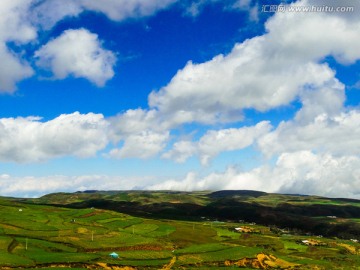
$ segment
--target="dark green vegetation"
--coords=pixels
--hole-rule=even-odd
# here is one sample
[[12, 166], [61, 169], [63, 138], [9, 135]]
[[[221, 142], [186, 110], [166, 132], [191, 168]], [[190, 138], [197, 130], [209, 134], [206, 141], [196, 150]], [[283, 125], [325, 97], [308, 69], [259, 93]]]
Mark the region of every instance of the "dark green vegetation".
[[[114, 192], [87, 191], [68, 194], [64, 193], [50, 194], [38, 199], [22, 199], [0, 198], [0, 269], [161, 269], [255, 269], [359, 269], [360, 261], [360, 245], [352, 240], [360, 238], [360, 201], [344, 199], [332, 199], [310, 196], [296, 196], [273, 194], [251, 191], [190, 192]], [[119, 253], [119, 259], [114, 259], [108, 255], [112, 252]], [[240, 227], [244, 231], [238, 232], [234, 229]]]

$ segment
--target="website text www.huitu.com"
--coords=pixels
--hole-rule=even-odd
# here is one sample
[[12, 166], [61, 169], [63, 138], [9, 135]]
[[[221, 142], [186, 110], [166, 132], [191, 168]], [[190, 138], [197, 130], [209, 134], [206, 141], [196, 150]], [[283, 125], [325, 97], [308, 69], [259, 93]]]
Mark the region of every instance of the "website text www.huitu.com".
[[327, 5], [319, 6], [311, 5], [307, 6], [301, 5], [285, 5], [279, 4], [281, 5], [263, 5], [261, 11], [264, 12], [268, 12], [272, 13], [279, 12], [292, 12], [296, 13], [307, 12], [322, 12], [333, 13], [338, 12], [343, 13], [350, 12], [354, 12], [354, 7], [352, 6], [325, 6]]

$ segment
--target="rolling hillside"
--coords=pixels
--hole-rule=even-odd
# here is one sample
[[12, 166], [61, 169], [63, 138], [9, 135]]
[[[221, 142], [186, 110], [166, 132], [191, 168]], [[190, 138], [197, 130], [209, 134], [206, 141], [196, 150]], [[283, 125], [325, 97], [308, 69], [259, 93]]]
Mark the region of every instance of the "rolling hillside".
[[231, 221], [236, 222], [240, 220], [247, 222], [253, 222], [268, 226], [273, 225], [301, 232], [341, 238], [360, 238], [360, 227], [356, 220], [360, 218], [360, 200], [338, 198], [334, 199], [315, 196], [269, 194], [264, 192], [240, 190], [236, 191], [227, 190], [214, 192], [201, 192], [141, 191], [90, 191], [71, 193], [62, 193], [50, 194], [38, 199], [25, 201], [40, 204], [59, 205], [74, 208], [86, 208], [95, 207], [101, 209], [106, 209], [143, 217], [150, 217], [183, 220], [192, 220], [197, 221], [204, 217], [214, 220]]
[[[360, 245], [357, 241], [359, 233], [359, 201], [316, 197], [273, 194], [251, 191], [189, 192], [99, 191], [50, 194], [38, 199], [0, 198], [0, 269], [183, 269], [231, 269], [241, 267], [241, 269], [356, 269], [360, 262]], [[115, 252], [119, 258], [113, 258], [108, 255]]]

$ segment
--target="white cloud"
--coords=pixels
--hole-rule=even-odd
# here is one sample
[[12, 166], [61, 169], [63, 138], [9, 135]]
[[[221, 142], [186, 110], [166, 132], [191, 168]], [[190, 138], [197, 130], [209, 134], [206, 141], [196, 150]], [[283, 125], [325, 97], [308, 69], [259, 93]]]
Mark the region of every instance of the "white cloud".
[[[113, 158], [125, 158], [129, 157], [136, 158], [148, 158], [153, 157], [160, 153], [166, 146], [170, 138], [169, 134], [171, 129], [177, 128], [181, 124], [185, 123], [190, 119], [186, 116], [176, 115], [162, 115], [158, 110], [150, 110], [137, 109], [133, 110], [128, 110], [121, 114], [107, 119], [110, 124], [109, 135], [110, 140], [115, 144], [120, 143], [121, 147], [112, 149], [107, 156]], [[228, 129], [207, 131], [205, 135], [197, 142], [185, 141], [174, 142], [173, 149], [163, 154], [162, 157], [168, 159], [172, 159], [178, 162], [184, 162], [192, 156], [198, 155], [203, 165], [207, 165], [210, 159], [222, 152], [227, 151], [239, 150], [247, 147], [254, 143], [255, 140], [265, 133], [269, 131], [271, 125], [267, 121], [259, 123], [252, 127], [232, 128]]]
[[16, 177], [6, 174], [0, 175], [0, 188], [2, 196], [35, 197], [54, 192], [72, 192], [80, 190], [121, 190], [138, 189], [161, 190], [183, 190], [187, 191], [200, 190], [245, 189], [261, 190], [269, 192], [275, 192], [305, 194], [313, 194], [332, 197], [360, 198], [360, 158], [356, 156], [345, 156], [337, 158], [329, 154], [321, 154], [317, 155], [309, 151], [301, 151], [293, 153], [282, 153], [274, 166], [264, 165], [246, 172], [231, 167], [222, 173], [212, 173], [204, 177], [200, 177], [194, 173], [190, 173], [182, 180], [168, 180], [158, 184], [156, 179], [147, 177], [141, 178], [127, 178], [119, 176], [95, 175], [73, 176], [74, 177], [64, 176], [30, 177]]
[[82, 13], [84, 9], [81, 5], [81, 1], [77, 0], [60, 0], [62, 1], [54, 0], [48, 0], [44, 1], [38, 0], [32, 0], [33, 4], [29, 11], [30, 17], [32, 21], [42, 29], [47, 30], [51, 29], [56, 23], [67, 17], [75, 17]]
[[77, 112], [70, 114], [64, 114], [54, 119], [47, 121], [42, 121], [41, 117], [13, 118], [0, 118], [0, 160], [8, 162], [27, 163], [37, 162], [65, 156], [75, 156], [83, 158], [92, 157], [109, 146], [114, 148], [105, 156], [112, 158], [138, 158], [145, 159], [153, 157], [160, 153], [168, 143], [170, 136], [170, 130], [151, 128], [151, 123], [145, 124], [142, 120], [147, 119], [152, 120], [151, 113], [140, 110], [133, 110], [112, 118], [106, 118], [101, 114], [87, 113], [89, 114], [81, 114]]
[[198, 147], [200, 155], [201, 163], [205, 165], [208, 164], [209, 160], [220, 153], [226, 151], [230, 151], [243, 149], [253, 144], [257, 138], [270, 130], [271, 126], [269, 122], [261, 122], [252, 127], [244, 127], [236, 129], [234, 128], [226, 129], [215, 131], [209, 131], [199, 140]]
[[299, 94], [301, 103], [302, 103], [302, 108], [296, 113], [295, 120], [299, 123], [305, 124], [314, 120], [314, 118], [321, 114], [326, 114], [331, 117], [336, 115], [344, 110], [344, 103], [346, 98], [345, 93], [345, 86], [336, 79], [330, 81], [325, 86], [314, 89], [307, 89], [303, 91]]
[[[269, 169], [265, 167], [261, 167], [248, 172], [240, 172], [232, 166], [223, 173], [212, 173], [204, 177], [199, 177], [196, 173], [192, 172], [188, 173], [184, 179], [180, 180], [170, 180], [147, 187], [151, 190], [173, 190], [190, 191], [211, 190], [242, 189], [251, 190], [274, 191], [274, 187], [271, 187], [271, 183], [269, 178], [262, 179], [261, 177], [268, 173]], [[274, 177], [270, 173], [268, 176]]]
[[[243, 120], [242, 109], [253, 108], [261, 112], [287, 105], [296, 99], [301, 100], [302, 109], [297, 113], [293, 124], [282, 123], [280, 127], [287, 125], [289, 132], [283, 134], [290, 135], [292, 131], [302, 133], [301, 128], [306, 127], [321, 115], [325, 114], [331, 120], [342, 112], [345, 98], [344, 87], [335, 77], [335, 72], [323, 61], [324, 57], [331, 55], [341, 62], [351, 63], [360, 57], [355, 47], [360, 45], [360, 39], [358, 35], [359, 21], [345, 19], [338, 15], [315, 13], [300, 14], [291, 13], [278, 14], [272, 17], [266, 24], [267, 34], [247, 40], [240, 44], [236, 44], [230, 54], [216, 56], [210, 61], [200, 64], [189, 63], [173, 77], [169, 84], [158, 91], [150, 93], [149, 102], [153, 118], [150, 122], [158, 128], [173, 128], [185, 123], [197, 122], [204, 123], [228, 122]], [[205, 165], [210, 158], [223, 151], [230, 151], [236, 148], [222, 140], [216, 141], [211, 147], [201, 146], [201, 142], [181, 141], [174, 143], [173, 149], [163, 155], [164, 158], [170, 158], [182, 163], [191, 156], [198, 155]], [[311, 150], [312, 145], [317, 151], [322, 148], [329, 150], [324, 140], [321, 145], [298, 139], [299, 144], [309, 146], [297, 148], [296, 144], [282, 142], [288, 138], [279, 135], [279, 139], [270, 139], [278, 133], [276, 130], [260, 140], [262, 151], [270, 155], [280, 154], [284, 151]], [[319, 41], [318, 34], [319, 28], [324, 34], [324, 40]], [[294, 26], [288, 31], [283, 29], [284, 24]], [[325, 130], [330, 134], [332, 126]], [[148, 115], [143, 110], [142, 115]]]
[[233, 189], [260, 190], [268, 192], [275, 192], [305, 194], [312, 194], [333, 197], [339, 197], [360, 198], [360, 158], [356, 156], [345, 156], [337, 158], [329, 154], [323, 154], [317, 155], [309, 151], [300, 151], [298, 152], [281, 154], [273, 167], [266, 165], [261, 166], [247, 172], [243, 172], [231, 167], [223, 173], [213, 173], [203, 177], [199, 177], [194, 173], [190, 173], [182, 180], [170, 180], [147, 187], [152, 190], [184, 190], [188, 191], [199, 190], [231, 190]]
[[235, 112], [248, 108], [254, 108], [260, 111], [265, 111], [269, 109], [288, 104], [293, 101], [301, 89], [306, 84], [321, 85], [332, 78], [334, 74], [327, 65], [323, 64], [308, 63], [296, 65], [289, 59], [284, 63], [280, 63], [278, 59], [265, 53], [266, 44], [264, 36], [245, 41], [243, 44], [237, 44], [229, 55], [216, 57], [211, 61], [201, 64], [188, 63], [184, 69], [179, 71], [169, 84], [158, 92], [151, 93], [149, 100], [150, 106], [158, 108], [160, 112], [174, 114], [178, 111], [184, 111], [192, 116], [193, 121], [203, 121], [203, 115], [207, 115], [207, 119], [221, 121], [241, 119], [241, 114]]
[[[334, 80], [335, 72], [326, 64], [321, 62], [326, 56], [333, 55], [340, 63], [351, 63], [360, 58], [360, 53], [357, 49], [360, 45], [360, 37], [357, 32], [360, 27], [360, 20], [348, 20], [343, 17], [327, 13], [286, 13], [277, 13], [266, 22], [267, 33], [262, 36], [252, 38], [234, 46], [233, 50], [227, 55], [218, 55], [208, 62], [197, 64], [190, 61], [183, 69], [178, 71], [169, 84], [149, 96], [149, 104], [152, 108], [156, 108], [163, 114], [175, 115], [180, 112], [187, 116], [187, 121], [208, 122], [241, 120], [241, 111], [248, 108], [253, 108], [262, 112], [274, 108], [287, 105], [299, 97], [300, 93], [310, 86], [314, 89], [324, 87]], [[308, 3], [304, 1], [300, 3]]]
[[[359, 196], [356, 190], [354, 194], [344, 166], [328, 172], [340, 176], [338, 183], [334, 177], [330, 177], [334, 188], [322, 191], [321, 186], [327, 177], [317, 171], [316, 165], [327, 166], [321, 164], [322, 158], [347, 163], [357, 162], [359, 129], [358, 113], [354, 111], [346, 113], [343, 107], [345, 99], [344, 86], [335, 77], [335, 72], [326, 64], [320, 62], [326, 55], [332, 55], [341, 63], [351, 63], [360, 57], [355, 49], [360, 43], [357, 31], [359, 24], [355, 21], [350, 22], [340, 17], [320, 14], [281, 14], [273, 17], [266, 25], [269, 34], [248, 40], [241, 44], [237, 44], [229, 55], [225, 56], [220, 55], [208, 62], [201, 64], [188, 63], [184, 69], [180, 70], [167, 86], [149, 96], [149, 102], [152, 107], [157, 109], [160, 115], [166, 114], [173, 118], [182, 115], [173, 122], [178, 124], [195, 121], [206, 123], [227, 120], [241, 120], [241, 109], [252, 108], [262, 111], [288, 104], [296, 98], [300, 99], [302, 107], [297, 113], [294, 120], [281, 123], [278, 128], [268, 134], [270, 125], [257, 137], [244, 134], [242, 129], [232, 129], [217, 131], [209, 131], [199, 142], [181, 141], [174, 143], [173, 149], [162, 155], [181, 163], [195, 155], [199, 156], [203, 164], [220, 152], [241, 149], [254, 143], [260, 136], [259, 147], [267, 156], [280, 155], [276, 167], [262, 166], [248, 172], [240, 172], [231, 168], [223, 174], [214, 173], [200, 180], [192, 172], [182, 181], [171, 180], [150, 188], [157, 189], [203, 190], [208, 189], [257, 189], [261, 190], [312, 193], [333, 196]], [[285, 166], [285, 159], [297, 160], [298, 164], [299, 176], [294, 180]], [[318, 29], [325, 33], [325, 40], [318, 41]], [[308, 158], [312, 158], [315, 165], [310, 167], [311, 163], [302, 162]], [[284, 24], [293, 25], [288, 32], [282, 28]], [[314, 155], [311, 151], [320, 152], [319, 156]], [[352, 175], [349, 179], [359, 179]], [[336, 28], [334, 36], [332, 28]], [[264, 182], [264, 178], [272, 180]], [[239, 138], [245, 138], [239, 143]], [[350, 39], [352, 44], [347, 44]], [[345, 38], [339, 41], [339, 37]]]
[[[130, 18], [137, 18], [152, 15], [176, 2], [176, 0], [137, 0], [133, 1], [119, 0], [45, 0], [1, 0], [0, 5], [0, 56], [2, 63], [0, 70], [0, 92], [13, 93], [16, 89], [16, 84], [21, 81], [32, 76], [34, 72], [31, 66], [22, 56], [14, 53], [7, 43], [12, 42], [21, 50], [25, 44], [36, 41], [38, 31], [49, 30], [58, 22], [67, 17], [77, 16], [85, 11], [89, 11], [102, 13], [112, 20], [121, 21]], [[105, 82], [114, 76], [113, 66], [116, 58], [112, 52], [102, 49], [97, 36], [84, 30], [79, 31], [69, 31], [57, 39], [50, 42], [39, 50], [37, 56], [41, 58], [39, 64], [43, 67], [49, 67], [54, 74], [55, 78], [62, 79], [70, 75], [77, 77], [87, 78], [99, 86], [103, 86]], [[84, 51], [78, 49], [84, 47]]]
[[197, 142], [185, 141], [181, 141], [177, 142], [173, 145], [173, 149], [163, 154], [163, 158], [173, 159], [177, 162], [184, 162], [193, 155], [198, 155], [202, 165], [208, 165], [210, 160], [222, 152], [238, 150], [243, 149], [251, 145], [261, 136], [270, 131], [271, 127], [270, 122], [261, 122], [256, 125], [251, 127], [232, 128], [217, 130], [208, 130]]
[[[268, 33], [260, 37], [256, 37], [235, 45], [231, 53], [226, 56], [220, 55], [205, 63], [200, 64], [188, 63], [184, 69], [180, 70], [167, 86], [149, 96], [149, 103], [152, 108], [148, 111], [140, 110], [126, 112], [126, 118], [133, 120], [131, 127], [146, 128], [152, 126], [156, 129], [164, 130], [176, 127], [184, 123], [198, 122], [203, 123], [212, 123], [227, 121], [237, 121], [243, 118], [241, 111], [247, 108], [254, 108], [260, 111], [264, 111], [286, 105], [298, 98], [302, 102], [303, 106], [296, 116], [297, 123], [304, 125], [310, 122], [320, 114], [326, 113], [330, 118], [341, 111], [345, 97], [344, 92], [344, 87], [335, 77], [335, 72], [325, 63], [318, 62], [328, 55], [334, 55], [340, 61], [352, 62], [359, 56], [351, 53], [354, 44], [360, 43], [356, 30], [343, 28], [350, 23], [337, 16], [326, 15], [327, 25], [322, 22], [324, 14], [294, 14], [288, 13], [274, 16], [266, 25]], [[231, 151], [232, 146], [218, 143], [212, 148], [207, 148], [199, 142], [181, 141], [174, 144], [173, 149], [162, 156], [181, 162], [194, 155], [199, 155], [204, 165], [212, 157], [222, 151]], [[342, 35], [353, 42], [349, 46], [330, 34], [326, 34], [326, 44], [321, 42], [319, 49], [316, 45], [318, 39], [314, 31], [307, 26], [310, 22], [327, 33], [333, 31], [328, 28], [328, 24], [338, 28], [336, 32], [338, 36]], [[284, 31], [283, 26], [287, 21], [295, 26], [289, 31]], [[299, 35], [305, 42], [305, 48], [297, 44]], [[302, 28], [298, 26], [294, 24], [302, 24]], [[316, 47], [313, 51], [308, 47]], [[242, 147], [239, 143], [238, 150]]]
[[198, 150], [196, 142], [180, 140], [182, 141], [175, 142], [173, 145], [171, 150], [163, 154], [162, 157], [166, 159], [171, 159], [179, 163], [183, 163], [184, 162], [189, 158], [193, 156], [198, 154]]
[[282, 154], [279, 158], [274, 171], [274, 176], [281, 175], [282, 182], [278, 189], [279, 192], [288, 193], [317, 194], [332, 197], [341, 197], [360, 198], [360, 169], [359, 171], [360, 159], [358, 156], [349, 156], [335, 157], [330, 154], [314, 154], [308, 151], [301, 151], [299, 152]]
[[311, 89], [307, 89], [300, 94], [300, 98], [303, 105], [292, 120], [281, 122], [276, 129], [260, 138], [258, 142], [259, 149], [268, 157], [280, 154], [284, 152], [294, 152], [306, 150], [318, 153], [331, 153], [337, 156], [348, 155], [358, 155], [360, 150], [360, 112], [355, 109], [347, 109], [343, 107], [345, 100], [345, 96], [344, 85], [333, 79], [333, 82], [321, 88], [315, 90]]
[[119, 176], [97, 175], [70, 176], [60, 175], [41, 177], [34, 177], [30, 176], [24, 177], [17, 177], [9, 175], [0, 175], [0, 184], [1, 196], [28, 197], [39, 197], [50, 193], [59, 192], [70, 192], [90, 190], [128, 190], [141, 188], [141, 185], [150, 184], [154, 182], [153, 178], [145, 177], [123, 177]]
[[124, 144], [121, 149], [116, 148], [110, 151], [109, 156], [113, 158], [139, 158], [144, 159], [152, 157], [158, 154], [166, 145], [169, 139], [169, 132], [160, 133], [156, 133], [152, 131], [143, 131], [138, 134], [132, 134], [126, 137]]
[[33, 40], [37, 36], [35, 27], [30, 23], [28, 16], [28, 10], [31, 4], [32, 0], [2, 0], [0, 3], [0, 41], [12, 41], [23, 44]]
[[0, 93], [2, 92], [13, 93], [16, 89], [16, 83], [20, 81], [33, 75], [33, 70], [26, 62], [22, 60], [16, 55], [12, 52], [3, 44], [2, 45], [0, 40], [0, 56], [1, 60], [0, 73]]
[[31, 2], [30, 0], [4, 0], [0, 2], [0, 57], [2, 62], [0, 69], [0, 92], [6, 92], [11, 93], [16, 90], [16, 83], [33, 75], [33, 71], [27, 62], [23, 60], [20, 55], [17, 55], [7, 47], [6, 42], [13, 42], [18, 45], [30, 42], [36, 38], [36, 31], [27, 18], [27, 10]]
[[111, 132], [111, 136], [112, 140], [116, 142], [127, 137], [128, 136], [134, 134], [138, 134], [145, 130], [151, 129], [154, 131], [161, 132], [166, 130], [160, 126], [160, 118], [156, 110], [130, 109], [121, 114], [114, 117], [109, 118], [112, 127]]
[[300, 124], [296, 121], [282, 122], [274, 131], [267, 134], [259, 140], [259, 149], [268, 156], [276, 155], [285, 152], [294, 152], [302, 150], [311, 150], [322, 153], [329, 152], [335, 155], [358, 155], [360, 152], [360, 112], [356, 110], [341, 113], [332, 117], [326, 114], [320, 114], [311, 122], [304, 124]]
[[343, 8], [346, 7], [353, 7], [353, 10], [349, 12], [334, 12], [332, 15], [336, 16], [341, 17], [347, 20], [354, 21], [359, 20], [360, 10], [360, 2], [356, 0], [344, 0], [340, 1], [322, 0], [309, 0], [303, 3], [305, 4], [323, 7], [322, 6], [334, 7], [334, 10], [339, 7]]
[[[351, 63], [360, 58], [360, 52], [356, 49], [360, 43], [360, 38], [358, 34], [358, 30], [360, 26], [360, 16], [355, 20], [350, 20], [345, 16], [339, 16], [340, 13], [310, 12], [283, 12], [279, 12], [268, 20], [265, 25], [268, 32], [268, 46], [268, 54], [275, 53], [277, 58], [290, 57], [293, 61], [295, 60], [300, 62], [313, 60], [318, 61], [329, 55], [333, 56], [342, 63]], [[309, 6], [317, 1], [310, 2], [305, 0], [297, 2], [292, 5], [302, 5]], [[284, 31], [284, 24], [286, 24], [288, 31]], [[321, 32], [321, 38], [318, 37]], [[350, 13], [345, 15], [351, 15]]]
[[147, 16], [151, 15], [162, 9], [163, 9], [176, 2], [178, 0], [135, 0], [131, 1], [123, 0], [105, 0], [101, 1], [93, 0], [81, 0], [81, 5], [87, 10], [97, 11], [106, 14], [110, 19], [118, 21], [123, 20], [127, 18], [135, 18]]
[[109, 137], [114, 144], [121, 142], [124, 144], [119, 148], [112, 149], [107, 156], [113, 158], [140, 158], [145, 159], [153, 157], [160, 153], [164, 149], [168, 142], [170, 135], [167, 122], [161, 118], [156, 110], [130, 109], [125, 112], [114, 117], [109, 118], [108, 120], [111, 126], [109, 133]]
[[108, 124], [102, 115], [92, 113], [86, 114], [72, 113], [74, 114], [62, 115], [52, 120], [45, 122], [41, 122], [39, 118], [34, 117], [22, 118], [4, 118], [0, 119], [0, 160], [4, 161], [25, 162], [33, 162], [46, 160], [52, 158], [70, 155], [74, 155], [80, 157], [90, 157], [96, 155], [97, 151], [102, 149], [108, 144], [107, 131]]
[[117, 58], [111, 51], [103, 49], [97, 35], [92, 33], [85, 29], [79, 29], [77, 30], [67, 30], [60, 36], [44, 45], [35, 53], [35, 57], [39, 59], [37, 63], [41, 67], [50, 69], [56, 79], [63, 79], [71, 75], [77, 78], [85, 78], [100, 86], [104, 86], [107, 80], [111, 79], [114, 75], [113, 67]]
[[89, 11], [103, 13], [110, 19], [116, 21], [120, 21], [131, 18], [137, 18], [150, 16], [161, 10], [167, 8], [178, 0], [134, 0], [130, 1], [126, 0], [64, 0], [60, 1], [56, 0], [48, 0], [41, 2], [37, 0], [33, 2], [38, 3], [38, 4], [34, 6], [31, 12], [32, 14], [32, 19], [46, 29], [50, 29], [59, 21], [66, 17], [73, 17], [78, 15], [85, 11]]

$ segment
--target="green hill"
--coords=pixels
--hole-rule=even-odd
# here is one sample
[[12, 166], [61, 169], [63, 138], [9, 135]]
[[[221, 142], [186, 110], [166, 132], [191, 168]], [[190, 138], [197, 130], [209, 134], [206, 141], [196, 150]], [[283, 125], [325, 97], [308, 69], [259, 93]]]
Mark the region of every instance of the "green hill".
[[[152, 217], [170, 219], [200, 221], [202, 216], [210, 219], [236, 222], [240, 220], [252, 223], [253, 222], [268, 226], [273, 225], [301, 232], [340, 238], [360, 238], [360, 226], [355, 220], [360, 218], [360, 200], [334, 199], [315, 196], [272, 194], [263, 192], [244, 190], [227, 190], [214, 192], [199, 192], [143, 191], [99, 191], [50, 194], [36, 200], [27, 200], [27, 202], [45, 204], [66, 206], [72, 208], [89, 208], [93, 207], [116, 211], [142, 217]], [[329, 218], [336, 216], [336, 220]]]
[[[332, 199], [311, 196], [271, 194], [252, 191], [190, 192], [146, 191], [90, 191], [84, 192], [50, 194], [37, 199], [0, 198], [0, 269], [196, 269], [232, 269], [236, 267], [247, 269], [356, 269], [360, 262], [360, 245], [354, 240], [359, 238], [359, 212], [360, 202], [356, 200]], [[120, 258], [112, 258], [108, 255], [115, 251]]]

